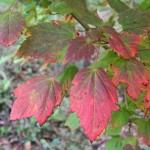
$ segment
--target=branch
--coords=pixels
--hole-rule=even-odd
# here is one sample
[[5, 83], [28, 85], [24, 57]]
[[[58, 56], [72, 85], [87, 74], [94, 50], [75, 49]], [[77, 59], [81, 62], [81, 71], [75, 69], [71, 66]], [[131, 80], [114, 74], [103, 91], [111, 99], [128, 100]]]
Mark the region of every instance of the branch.
[[86, 31], [90, 30], [90, 27], [78, 18], [75, 14], [71, 13], [72, 16], [83, 26]]

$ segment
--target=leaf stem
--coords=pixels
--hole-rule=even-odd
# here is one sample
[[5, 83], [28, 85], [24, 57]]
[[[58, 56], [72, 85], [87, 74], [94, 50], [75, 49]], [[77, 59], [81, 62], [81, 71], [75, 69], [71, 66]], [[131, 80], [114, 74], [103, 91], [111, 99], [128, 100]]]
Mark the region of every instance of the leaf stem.
[[72, 16], [83, 26], [86, 31], [89, 31], [90, 29], [90, 27], [79, 19], [74, 13], [71, 13]]
[[126, 108], [128, 108], [128, 104], [126, 96], [126, 91], [124, 87], [124, 98], [126, 106]]
[[147, 107], [144, 117], [145, 119], [149, 110]]
[[17, 1], [13, 7], [11, 11], [12, 13], [18, 4], [20, 0], [17, 0]]

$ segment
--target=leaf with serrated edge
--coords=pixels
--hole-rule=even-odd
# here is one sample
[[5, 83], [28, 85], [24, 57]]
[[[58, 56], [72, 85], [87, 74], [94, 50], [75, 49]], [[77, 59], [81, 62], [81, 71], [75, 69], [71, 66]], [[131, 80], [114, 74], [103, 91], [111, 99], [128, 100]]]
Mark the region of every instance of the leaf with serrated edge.
[[67, 23], [60, 22], [54, 23], [49, 23], [45, 22], [47, 23], [41, 23], [37, 25], [30, 27], [29, 29], [31, 33], [31, 35], [21, 46], [19, 50], [16, 55], [17, 56], [31, 59], [40, 58], [44, 59], [45, 62], [58, 62], [59, 58], [61, 58], [61, 52], [64, 48], [64, 47], [68, 45], [68, 42], [69, 40], [74, 38], [74, 30], [71, 24]]
[[95, 48], [93, 44], [92, 45], [91, 41], [89, 41], [87, 37], [76, 37], [76, 39], [71, 40], [69, 43], [69, 47], [68, 47], [65, 59], [65, 62], [80, 61], [78, 60], [84, 59], [85, 61], [89, 60], [89, 59], [94, 52]]
[[78, 72], [75, 76], [72, 83], [74, 84], [74, 85], [71, 90], [70, 97], [70, 107], [71, 111], [76, 112], [77, 115], [80, 119], [80, 123], [81, 125], [84, 129], [85, 134], [88, 136], [91, 141], [94, 141], [97, 137], [106, 128], [110, 118], [112, 110], [118, 110], [118, 106], [115, 104], [117, 101], [117, 96], [115, 88], [112, 82], [109, 78], [104, 70], [100, 68], [101, 69], [93, 69], [85, 68]]
[[123, 34], [119, 34], [111, 27], [107, 27], [109, 26], [105, 27], [106, 32], [107, 32], [113, 37], [109, 38], [109, 43], [111, 48], [123, 58], [126, 59], [128, 59], [136, 56], [138, 51], [138, 44], [140, 41], [140, 39], [138, 35], [134, 34], [130, 34], [126, 32], [121, 33]]
[[21, 33], [26, 26], [26, 24], [23, 18], [20, 13], [16, 12], [12, 12], [14, 13], [5, 13], [1, 15], [0, 16], [0, 43], [5, 45], [7, 46], [11, 45], [20, 37]]
[[147, 84], [150, 77], [148, 71], [142, 63], [136, 60], [132, 59], [133, 60], [118, 60], [113, 66], [113, 70], [115, 74], [114, 75], [112, 79], [112, 80], [116, 86], [120, 83], [119, 82], [127, 83], [128, 85], [127, 91], [130, 97], [133, 97], [131, 98], [135, 99], [139, 96], [141, 88], [139, 87], [143, 84]]
[[124, 3], [120, 0], [107, 0], [109, 4], [111, 7], [112, 8], [119, 13], [129, 9], [129, 7]]
[[130, 115], [127, 111], [121, 110], [117, 112], [112, 112], [111, 120], [110, 121], [110, 125], [112, 129], [117, 128], [123, 127], [123, 125], [127, 124], [129, 120]]
[[77, 18], [86, 24], [90, 24], [96, 26], [100, 26], [102, 25], [102, 21], [99, 17], [95, 12], [92, 12], [88, 10], [86, 0], [64, 0], [64, 1], [68, 7], [68, 8], [72, 10], [72, 12], [76, 17]]
[[106, 144], [105, 150], [121, 150], [122, 148], [122, 143], [123, 139], [117, 136], [116, 136], [112, 138], [107, 141]]
[[126, 31], [132, 33], [141, 34], [148, 33], [146, 32], [150, 31], [150, 12], [141, 12], [140, 10], [136, 9], [130, 9], [126, 11], [119, 14], [119, 19], [118, 21], [122, 26], [125, 32]]
[[36, 117], [37, 120], [40, 125], [44, 124], [48, 118], [53, 112], [53, 110], [56, 106], [60, 105], [61, 101], [61, 96], [62, 90], [60, 85], [55, 80], [47, 78], [48, 77], [35, 77], [33, 78], [26, 82], [28, 83], [23, 84], [16, 89], [14, 93], [14, 96], [18, 98], [17, 99], [14, 103], [11, 109], [11, 112], [10, 119], [13, 120], [29, 117], [33, 116]]

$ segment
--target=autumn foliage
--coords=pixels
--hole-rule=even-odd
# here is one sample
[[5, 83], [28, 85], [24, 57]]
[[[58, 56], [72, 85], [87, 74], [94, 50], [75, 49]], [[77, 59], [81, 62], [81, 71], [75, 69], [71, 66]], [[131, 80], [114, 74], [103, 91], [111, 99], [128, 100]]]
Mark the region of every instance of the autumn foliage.
[[[105, 23], [98, 15], [95, 11], [91, 11], [87, 6], [86, 0], [61, 0], [63, 1], [50, 3], [47, 7], [51, 13], [47, 14], [50, 16], [52, 12], [56, 12], [62, 16], [56, 20], [37, 22], [36, 24], [29, 22], [22, 12], [16, 9], [16, 5], [9, 10], [0, 15], [0, 43], [6, 46], [12, 45], [22, 35], [26, 36], [25, 40], [21, 45], [15, 56], [24, 58], [28, 61], [32, 59], [42, 59], [45, 64], [52, 63], [62, 63], [62, 69], [55, 77], [34, 77], [25, 83], [19, 86], [14, 92], [15, 101], [11, 109], [10, 119], [13, 120], [34, 116], [39, 124], [43, 125], [52, 114], [55, 108], [60, 105], [66, 92], [70, 93], [70, 111], [76, 113], [80, 120], [80, 124], [88, 138], [92, 141], [96, 140], [101, 133], [105, 131], [107, 127], [111, 124], [112, 129], [130, 123], [137, 124], [139, 137], [143, 137], [145, 143], [150, 145], [150, 115], [146, 115], [150, 108], [150, 62], [148, 59], [150, 55], [150, 18], [150, 11], [139, 8], [131, 8], [120, 0], [116, 1], [110, 0], [104, 2], [103, 5], [107, 5], [116, 11], [118, 17], [118, 21], [123, 31], [118, 32], [114, 27]], [[142, 94], [144, 95], [141, 100], [141, 104], [146, 110], [143, 118], [135, 117], [134, 111], [131, 111], [129, 106], [122, 106], [126, 102], [135, 104], [138, 109], [138, 97]], [[78, 61], [82, 61], [89, 62], [89, 66], [78, 71], [76, 67], [69, 65]], [[118, 87], [123, 89], [127, 93], [125, 99], [122, 103], [118, 103]], [[118, 118], [124, 117], [128, 120], [121, 120], [121, 123], [116, 124], [115, 120], [119, 112], [121, 114]], [[63, 19], [68, 15], [72, 17], [74, 21], [67, 19]], [[79, 31], [77, 24], [81, 26]], [[143, 124], [140, 123], [142, 119]], [[112, 111], [114, 116], [112, 116]]]

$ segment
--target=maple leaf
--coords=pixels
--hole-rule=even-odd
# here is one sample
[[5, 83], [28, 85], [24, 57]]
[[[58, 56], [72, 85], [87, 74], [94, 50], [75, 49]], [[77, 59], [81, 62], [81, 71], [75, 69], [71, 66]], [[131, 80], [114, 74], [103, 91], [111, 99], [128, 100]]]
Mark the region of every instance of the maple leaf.
[[129, 9], [129, 7], [124, 3], [120, 0], [107, 0], [109, 4], [111, 7], [112, 8], [119, 13]]
[[114, 75], [112, 79], [112, 80], [116, 86], [120, 83], [119, 82], [127, 83], [128, 85], [127, 91], [129, 95], [130, 96], [134, 99], [135, 99], [139, 96], [142, 84], [147, 84], [149, 79], [150, 78], [149, 73], [145, 66], [140, 62], [136, 60], [133, 59], [129, 60], [123, 60], [119, 59], [121, 60], [116, 61], [112, 68], [115, 74]]
[[118, 110], [118, 106], [115, 104], [117, 101], [117, 96], [115, 88], [112, 82], [108, 77], [104, 70], [100, 68], [98, 69], [93, 69], [85, 68], [78, 72], [75, 76], [72, 83], [74, 84], [74, 85], [71, 90], [70, 97], [70, 107], [71, 111], [76, 112], [77, 115], [80, 119], [80, 123], [83, 128], [84, 128], [85, 132], [85, 134], [89, 137], [91, 141], [95, 140], [100, 133], [105, 129], [111, 116], [112, 109], [113, 110]]
[[61, 57], [61, 52], [68, 44], [68, 42], [69, 40], [74, 38], [74, 30], [71, 24], [67, 23], [59, 22], [55, 23], [51, 23], [45, 22], [46, 23], [41, 23], [37, 25], [30, 27], [29, 28], [30, 31], [32, 36], [29, 37], [21, 46], [19, 50], [16, 55], [16, 56], [32, 59], [36, 58], [40, 58], [44, 59], [45, 62], [58, 62]]
[[96, 26], [101, 26], [102, 22], [102, 21], [99, 17], [97, 13], [89, 11], [87, 7], [87, 3], [86, 0], [64, 0], [64, 1], [66, 5], [70, 10], [73, 15], [80, 20], [83, 20], [81, 21], [85, 23], [83, 24], [90, 24]]
[[103, 28], [109, 33], [113, 37], [109, 38], [109, 43], [111, 48], [122, 57], [125, 59], [130, 59], [128, 58], [135, 57], [137, 55], [138, 49], [138, 44], [140, 41], [140, 39], [138, 35], [134, 34], [130, 34], [127, 32], [123, 32], [122, 34], [118, 34], [112, 27], [109, 27], [107, 26]]
[[5, 13], [1, 15], [0, 16], [0, 43], [5, 45], [7, 46], [11, 45], [19, 38], [22, 31], [26, 26], [26, 24], [23, 18], [20, 13], [16, 12], [12, 12], [14, 13]]
[[14, 93], [14, 96], [18, 98], [17, 99], [14, 103], [11, 109], [11, 112], [10, 119], [13, 120], [24, 118], [28, 117], [35, 116], [37, 120], [40, 125], [44, 124], [45, 122], [52, 113], [54, 108], [59, 105], [60, 105], [61, 101], [61, 96], [62, 90], [60, 85], [55, 80], [44, 77], [35, 77], [31, 79], [25, 84], [23, 84], [16, 89]]
[[119, 14], [119, 18], [118, 22], [122, 25], [123, 29], [129, 32], [139, 34], [143, 34], [148, 32], [149, 30], [150, 32], [150, 19], [149, 21], [150, 16], [150, 12], [145, 12], [147, 11], [143, 12], [142, 10], [142, 12], [138, 9], [130, 9], [126, 10], [126, 11]]
[[89, 37], [86, 36], [82, 37], [77, 37], [74, 39], [72, 39], [69, 43], [69, 47], [68, 47], [65, 59], [65, 62], [80, 61], [78, 60], [84, 59], [85, 61], [89, 60], [89, 59], [94, 52], [95, 48], [94, 46], [88, 38]]

